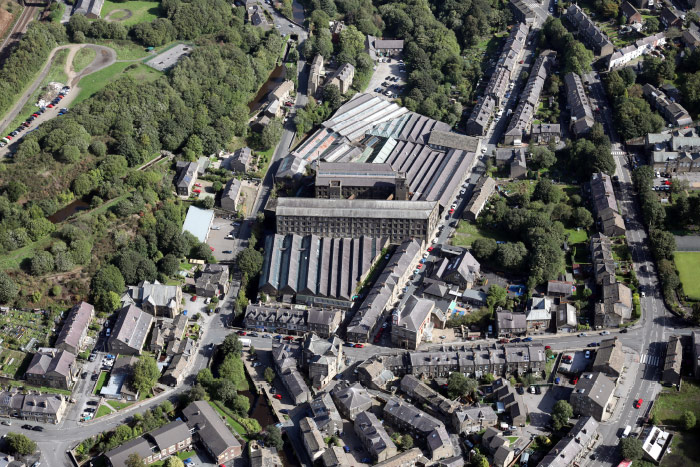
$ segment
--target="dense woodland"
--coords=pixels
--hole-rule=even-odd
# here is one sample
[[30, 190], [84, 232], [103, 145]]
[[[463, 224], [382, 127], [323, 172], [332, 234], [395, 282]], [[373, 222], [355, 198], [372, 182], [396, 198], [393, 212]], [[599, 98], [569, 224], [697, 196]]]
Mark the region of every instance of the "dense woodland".
[[[234, 137], [246, 137], [248, 130], [248, 103], [281, 57], [284, 41], [275, 31], [268, 32], [243, 24], [241, 11], [223, 0], [163, 1], [166, 16], [138, 29], [142, 31], [171, 21], [181, 39], [196, 40], [197, 47], [162, 78], [148, 84], [125, 77], [105, 87], [101, 92], [72, 108], [67, 116], [47, 122], [23, 139], [12, 163], [0, 165], [0, 184], [4, 187], [0, 202], [0, 250], [6, 254], [23, 247], [31, 248], [28, 259], [21, 264], [21, 271], [0, 274], [0, 302], [22, 305], [41, 302], [42, 294], [27, 286], [31, 276], [54, 275], [55, 281], [66, 286], [73, 299], [89, 297], [83, 278], [97, 272], [90, 297], [102, 311], [112, 310], [124, 285], [144, 280], [165, 279], [177, 272], [182, 256], [212, 259], [210, 250], [191, 236], [180, 232], [186, 206], [172, 197], [172, 173], [161, 165], [144, 172], [134, 169], [166, 148], [190, 159], [224, 148]], [[79, 216], [77, 221], [60, 224], [59, 229], [46, 218], [77, 197], [86, 201], [98, 212]], [[49, 47], [56, 45], [51, 26], [36, 24], [7, 63], [22, 59], [25, 49], [44, 38]], [[83, 31], [80, 20], [73, 20], [66, 29], [74, 40], [79, 33], [103, 37], [94, 21]], [[43, 294], [61, 295], [61, 286]], [[3, 73], [12, 68], [6, 64]]]

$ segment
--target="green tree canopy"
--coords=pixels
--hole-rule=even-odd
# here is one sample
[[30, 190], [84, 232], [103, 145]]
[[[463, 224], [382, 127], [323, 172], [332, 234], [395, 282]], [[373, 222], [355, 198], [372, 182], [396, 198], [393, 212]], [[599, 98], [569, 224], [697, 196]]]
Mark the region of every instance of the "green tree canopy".
[[641, 459], [644, 453], [642, 446], [642, 441], [637, 438], [630, 437], [624, 438], [620, 441], [620, 447], [623, 458], [628, 460], [635, 461]]
[[19, 433], [9, 432], [5, 439], [9, 448], [11, 453], [16, 454], [23, 456], [27, 456], [34, 453], [36, 450], [36, 443], [24, 435]]
[[148, 355], [142, 355], [133, 367], [132, 385], [140, 392], [145, 393], [151, 390], [155, 385], [160, 375], [160, 371], [154, 358]]

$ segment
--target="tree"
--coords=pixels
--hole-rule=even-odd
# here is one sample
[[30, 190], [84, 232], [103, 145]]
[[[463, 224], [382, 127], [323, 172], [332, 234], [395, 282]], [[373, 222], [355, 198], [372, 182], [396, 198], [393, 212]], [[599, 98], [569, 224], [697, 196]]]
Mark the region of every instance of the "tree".
[[546, 204], [554, 203], [558, 202], [561, 197], [561, 190], [553, 184], [551, 180], [547, 178], [543, 178], [538, 181], [535, 187], [533, 194], [533, 199], [542, 201]]
[[580, 206], [573, 210], [572, 214], [571, 219], [572, 224], [576, 227], [580, 227], [586, 230], [592, 226], [594, 222], [593, 217], [590, 211], [584, 207]]
[[696, 416], [692, 411], [688, 410], [683, 413], [682, 418], [683, 426], [686, 431], [689, 431], [693, 429], [696, 425]]
[[127, 458], [125, 462], [126, 467], [146, 467], [146, 464], [137, 453], [131, 453]]
[[494, 254], [497, 249], [498, 245], [495, 239], [489, 238], [477, 238], [472, 244], [471, 250], [475, 257], [482, 261], [490, 258]]
[[6, 272], [0, 270], [0, 303], [7, 304], [13, 301], [16, 297], [19, 291], [19, 289], [15, 282], [10, 277]]
[[16, 202], [27, 192], [27, 188], [25, 184], [20, 181], [16, 180], [11, 180], [5, 188], [6, 195], [11, 202]]
[[502, 269], [516, 271], [520, 270], [525, 266], [527, 255], [527, 247], [521, 242], [507, 242], [498, 245], [495, 256], [497, 262]]
[[237, 394], [233, 401], [232, 407], [235, 412], [240, 416], [245, 416], [250, 410], [250, 402], [249, 398], [241, 394]]
[[567, 424], [569, 419], [573, 416], [573, 410], [571, 406], [567, 401], [563, 400], [558, 400], [554, 405], [552, 410], [552, 414], [553, 426], [555, 430], [559, 430]]
[[186, 399], [187, 399], [188, 403], [194, 402], [200, 400], [207, 400], [209, 399], [206, 389], [200, 384], [198, 383], [188, 391]]
[[543, 146], [536, 146], [531, 150], [530, 157], [532, 162], [535, 168], [539, 168], [541, 169], [548, 168], [555, 164], [557, 160], [554, 152]]
[[236, 384], [230, 379], [222, 379], [218, 380], [216, 388], [216, 395], [217, 399], [227, 405], [232, 406], [235, 399], [237, 395], [237, 391]]
[[256, 277], [262, 268], [263, 260], [263, 254], [249, 246], [240, 252], [237, 258], [237, 263], [241, 273], [249, 278]]
[[478, 452], [476, 452], [472, 455], [470, 463], [471, 467], [489, 467], [489, 463], [487, 457], [486, 457], [482, 454]]
[[34, 453], [36, 450], [36, 443], [24, 435], [19, 433], [9, 432], [5, 439], [9, 448], [11, 453], [16, 454], [23, 456], [27, 456]]
[[645, 19], [644, 24], [644, 29], [645, 29], [647, 33], [652, 34], [656, 33], [659, 31], [660, 25], [658, 18], [651, 16], [650, 16]]
[[168, 276], [174, 276], [178, 272], [180, 265], [178, 258], [174, 255], [169, 253], [162, 258], [161, 259], [158, 264], [159, 271]]
[[165, 414], [170, 414], [174, 411], [174, 407], [171, 401], [167, 400], [165, 400], [160, 404], [160, 408], [162, 409]]
[[55, 266], [54, 258], [52, 254], [48, 251], [38, 251], [35, 255], [31, 260], [30, 265], [31, 274], [35, 276], [41, 276], [53, 271]]
[[489, 289], [487, 299], [487, 305], [491, 311], [498, 306], [505, 306], [507, 301], [507, 293], [506, 289], [493, 283]]
[[184, 467], [184, 464], [182, 460], [176, 456], [172, 456], [165, 460], [163, 467]]
[[232, 354], [240, 358], [241, 352], [243, 347], [236, 333], [233, 332], [228, 334], [222, 343], [220, 344], [219, 349], [224, 356], [227, 356]]
[[334, 84], [328, 84], [323, 88], [322, 95], [323, 101], [328, 105], [330, 109], [334, 110], [338, 108], [342, 101], [342, 95], [339, 88]]
[[134, 366], [133, 371], [132, 383], [135, 389], [144, 393], [150, 391], [150, 389], [154, 387], [160, 375], [160, 371], [154, 358], [148, 355], [142, 355]]
[[276, 376], [275, 372], [271, 367], [267, 367], [264, 372], [264, 377], [268, 384], [272, 384]]
[[620, 443], [621, 453], [623, 458], [628, 460], [635, 461], [641, 459], [644, 453], [642, 446], [642, 441], [639, 439], [631, 437], [621, 439]]
[[274, 425], [268, 425], [266, 428], [266, 432], [265, 439], [267, 444], [276, 448], [278, 451], [282, 449], [283, 445], [283, 440], [281, 435], [281, 431]]
[[452, 372], [448, 379], [448, 396], [452, 399], [459, 397], [475, 395], [478, 385], [476, 380], [469, 378], [458, 372]]
[[649, 236], [653, 252], [658, 259], [672, 259], [676, 248], [676, 244], [675, 237], [670, 232], [659, 229], [651, 229]]
[[260, 141], [262, 146], [264, 150], [270, 149], [277, 145], [282, 135], [283, 129], [281, 120], [276, 118], [269, 123], [263, 130], [261, 134]]
[[412, 437], [408, 434], [406, 434], [401, 437], [401, 447], [402, 451], [406, 451], [412, 449], [414, 445], [414, 441]]

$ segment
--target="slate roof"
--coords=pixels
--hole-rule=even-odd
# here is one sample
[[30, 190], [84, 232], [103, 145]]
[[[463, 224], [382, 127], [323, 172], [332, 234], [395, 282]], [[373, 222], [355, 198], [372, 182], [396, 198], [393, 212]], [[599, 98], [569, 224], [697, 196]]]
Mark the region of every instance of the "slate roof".
[[585, 448], [596, 434], [598, 426], [598, 422], [590, 416], [580, 418], [568, 434], [557, 443], [544, 458], [540, 463], [538, 467], [570, 467], [574, 461]]
[[571, 113], [571, 123], [572, 129], [576, 135], [581, 135], [589, 132], [595, 122], [592, 109], [581, 80], [577, 74], [573, 73], [567, 73], [564, 78], [566, 93], [567, 105]]
[[337, 386], [332, 390], [332, 395], [338, 406], [342, 406], [348, 414], [349, 413], [358, 410], [366, 411], [372, 406], [372, 399], [367, 390], [358, 383], [346, 386]]
[[227, 265], [217, 264], [211, 264], [207, 263], [204, 268], [200, 276], [196, 280], [197, 287], [201, 287], [207, 290], [216, 291], [218, 290], [219, 286], [223, 286], [229, 280], [229, 268]]
[[469, 152], [477, 152], [479, 146], [480, 140], [477, 138], [452, 132], [435, 130], [429, 133], [428, 145], [434, 145], [454, 149], [463, 150]]
[[331, 182], [340, 181], [343, 185], [354, 186], [374, 186], [381, 183], [387, 183], [394, 184], [399, 173], [392, 168], [391, 164], [385, 163], [329, 162], [317, 161], [314, 166], [316, 171], [315, 180], [315, 186], [328, 186]]
[[366, 448], [375, 458], [388, 449], [395, 453], [396, 448], [392, 440], [377, 417], [372, 412], [361, 412], [356, 417], [354, 423], [355, 429], [360, 431], [364, 435]]
[[282, 197], [277, 200], [276, 216], [332, 217], [395, 219], [428, 219], [435, 206], [436, 201], [414, 201], [358, 199], [354, 200]]
[[270, 295], [285, 294], [300, 294], [333, 298], [348, 301], [352, 299], [358, 284], [368, 273], [373, 263], [387, 244], [386, 239], [369, 237], [351, 238], [332, 238], [313, 235], [302, 236], [294, 234], [270, 234], [265, 239], [265, 254], [258, 287]]
[[593, 364], [593, 368], [600, 372], [603, 366], [609, 366], [619, 374], [621, 373], [624, 363], [624, 355], [622, 351], [622, 343], [616, 338], [603, 339], [600, 345], [596, 350], [596, 356]]
[[180, 169], [177, 179], [176, 184], [179, 188], [189, 188], [192, 181], [196, 177], [198, 170], [198, 164], [195, 162], [190, 162], [185, 166]]
[[61, 350], [53, 356], [45, 354], [36, 353], [32, 359], [30, 364], [25, 373], [32, 375], [43, 376], [48, 374], [55, 373], [68, 378], [71, 374], [71, 369], [74, 364], [76, 356], [69, 352]]
[[186, 423], [180, 420], [175, 420], [167, 424], [148, 433], [148, 436], [152, 438], [161, 450], [177, 444], [186, 440], [191, 437], [190, 431]]
[[435, 305], [432, 301], [410, 295], [407, 300], [399, 315], [398, 323], [395, 325], [406, 329], [413, 332], [418, 332], [420, 327], [425, 321], [433, 310]]
[[78, 349], [80, 346], [80, 340], [83, 333], [89, 325], [94, 312], [94, 306], [86, 302], [82, 301], [71, 308], [64, 322], [64, 324], [57, 338], [55, 346], [59, 347], [62, 343]]
[[523, 313], [515, 313], [508, 311], [496, 311], [496, 320], [498, 329], [501, 330], [515, 329], [526, 328], [526, 315]]
[[121, 467], [126, 466], [126, 460], [130, 455], [136, 453], [142, 460], [153, 454], [150, 444], [142, 437], [137, 437], [105, 453], [105, 455], [109, 460], [111, 465], [115, 467]]
[[208, 402], [199, 400], [191, 403], [182, 411], [187, 421], [187, 425], [191, 431], [195, 429], [202, 441], [214, 455], [219, 456], [224, 452], [231, 447], [240, 446], [242, 445], [225, 424], [221, 417], [217, 414]]
[[113, 330], [110, 339], [118, 340], [127, 344], [134, 349], [140, 350], [144, 344], [153, 320], [153, 316], [144, 312], [139, 308], [132, 304], [123, 307], [120, 311]]

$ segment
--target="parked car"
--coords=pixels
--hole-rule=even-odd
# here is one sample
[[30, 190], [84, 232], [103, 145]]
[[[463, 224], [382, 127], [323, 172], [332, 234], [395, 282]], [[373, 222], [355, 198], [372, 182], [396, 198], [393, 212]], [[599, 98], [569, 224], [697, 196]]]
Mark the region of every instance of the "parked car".
[[523, 342], [531, 342], [533, 339], [531, 337], [527, 337], [523, 339]]
[[283, 399], [281, 398], [283, 397], [279, 394], [274, 394], [274, 396], [273, 397], [279, 400]]
[[360, 343], [356, 344], [353, 346], [356, 348], [364, 348], [364, 345]]
[[9, 421], [2, 420], [4, 421], [0, 422], [2, 425], [7, 426], [11, 426], [11, 422]]
[[41, 426], [37, 426], [39, 425], [32, 427], [32, 431], [44, 432], [44, 428]]
[[27, 424], [23, 424], [25, 425], [22, 425], [22, 428], [27, 430], [31, 430], [33, 428], [32, 425]]
[[643, 403], [643, 398], [642, 400], [641, 398], [634, 402], [634, 407], [638, 409], [640, 408]]

